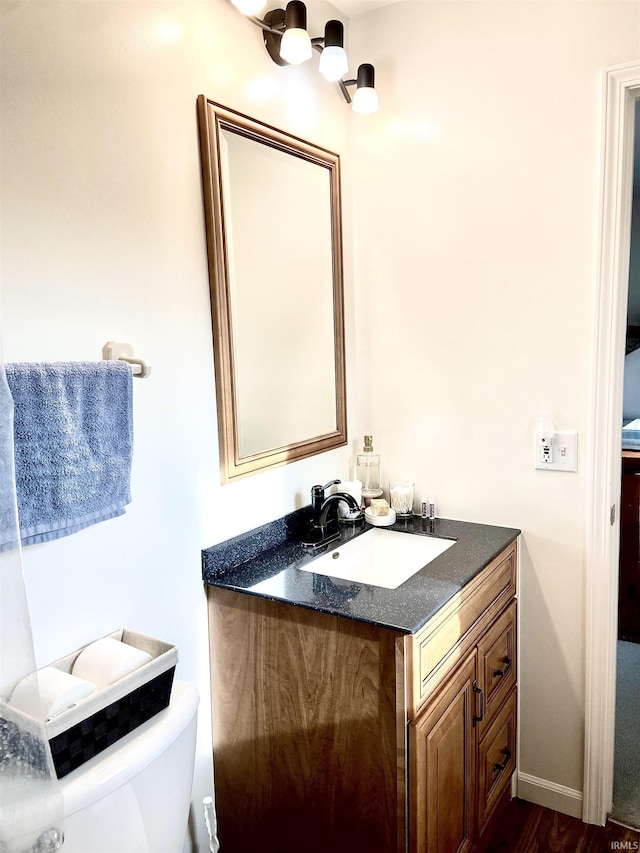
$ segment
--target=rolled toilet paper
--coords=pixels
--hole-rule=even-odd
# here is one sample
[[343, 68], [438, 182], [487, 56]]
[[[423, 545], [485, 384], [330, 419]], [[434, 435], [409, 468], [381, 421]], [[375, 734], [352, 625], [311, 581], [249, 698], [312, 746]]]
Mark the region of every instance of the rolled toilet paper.
[[12, 706], [41, 721], [46, 722], [96, 692], [96, 685], [89, 681], [53, 667], [46, 667], [23, 679], [16, 686], [9, 701]]
[[151, 655], [132, 646], [110, 637], [106, 637], [92, 643], [83, 649], [77, 657], [72, 669], [74, 675], [92, 681], [100, 690], [105, 688], [139, 668], [153, 659]]

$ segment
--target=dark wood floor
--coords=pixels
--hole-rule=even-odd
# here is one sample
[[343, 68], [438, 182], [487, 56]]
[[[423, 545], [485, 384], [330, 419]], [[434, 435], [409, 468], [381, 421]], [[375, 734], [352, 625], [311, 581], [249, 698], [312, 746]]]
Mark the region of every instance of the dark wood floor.
[[609, 822], [605, 828], [584, 824], [581, 820], [520, 800], [512, 800], [506, 808], [486, 849], [486, 853], [610, 853], [615, 850], [640, 850], [640, 833]]

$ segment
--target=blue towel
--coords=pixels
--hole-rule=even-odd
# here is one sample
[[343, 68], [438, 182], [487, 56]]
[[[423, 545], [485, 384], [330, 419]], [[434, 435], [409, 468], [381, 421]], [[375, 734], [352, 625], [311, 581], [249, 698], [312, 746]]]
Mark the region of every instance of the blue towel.
[[[21, 542], [27, 545], [63, 537], [98, 522], [121, 515], [130, 501], [130, 477], [133, 439], [132, 420], [132, 371], [127, 363], [115, 361], [100, 362], [18, 363], [5, 365], [7, 380], [14, 403], [14, 430], [16, 485]], [[0, 530], [0, 551], [15, 546], [10, 531]]]

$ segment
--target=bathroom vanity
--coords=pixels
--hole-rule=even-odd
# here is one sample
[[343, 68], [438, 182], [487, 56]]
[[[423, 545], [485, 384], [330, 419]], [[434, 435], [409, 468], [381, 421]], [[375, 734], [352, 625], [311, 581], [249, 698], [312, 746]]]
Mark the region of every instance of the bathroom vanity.
[[[454, 544], [394, 589], [314, 573], [310, 566], [313, 557], [299, 545], [298, 529], [304, 510], [203, 552], [203, 577], [208, 589], [216, 808], [221, 846], [228, 853], [321, 853], [444, 853], [475, 850], [509, 796], [516, 752], [516, 577], [518, 530], [438, 519], [433, 522], [414, 517], [390, 528], [408, 535], [452, 539]], [[345, 525], [339, 541], [327, 550], [347, 553], [349, 539], [361, 533]]]

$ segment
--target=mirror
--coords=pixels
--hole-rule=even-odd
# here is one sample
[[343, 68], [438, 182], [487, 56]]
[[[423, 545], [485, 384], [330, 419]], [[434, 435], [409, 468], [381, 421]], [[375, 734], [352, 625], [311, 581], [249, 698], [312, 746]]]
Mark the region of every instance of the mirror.
[[347, 444], [339, 156], [199, 96], [198, 103], [205, 214], [213, 329], [221, 474], [223, 483]]

